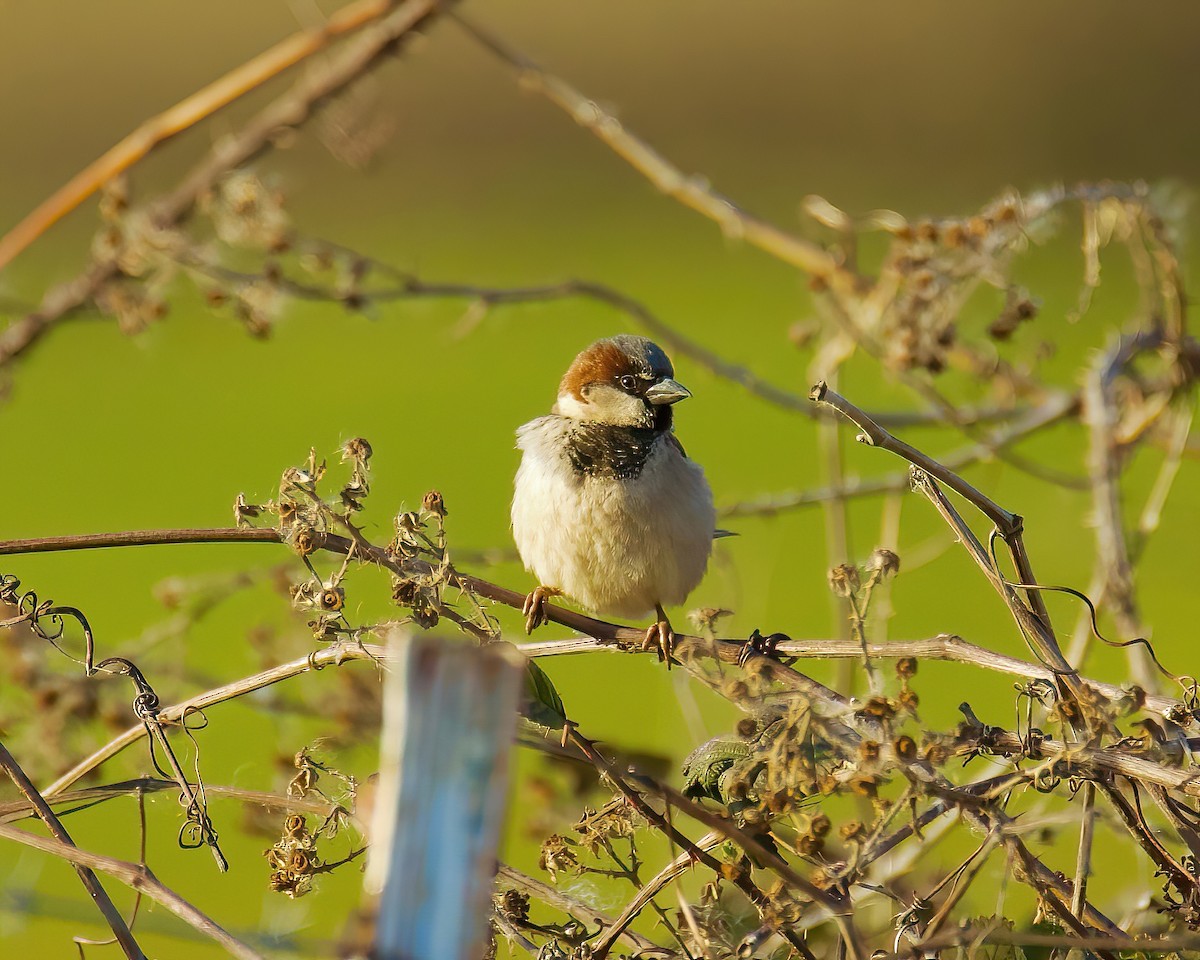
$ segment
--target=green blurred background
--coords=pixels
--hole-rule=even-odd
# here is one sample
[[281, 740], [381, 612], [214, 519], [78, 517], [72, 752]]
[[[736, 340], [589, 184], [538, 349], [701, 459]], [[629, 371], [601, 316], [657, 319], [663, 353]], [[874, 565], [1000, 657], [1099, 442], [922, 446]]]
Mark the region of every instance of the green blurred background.
[[[1200, 14], [1194, 3], [934, 3], [492, 2], [461, 8], [607, 107], [679, 165], [766, 219], [800, 230], [799, 200], [814, 192], [855, 213], [888, 206], [910, 216], [967, 214], [1010, 185], [1022, 190], [1082, 179], [1146, 179], [1184, 197], [1200, 175], [1195, 56]], [[181, 283], [166, 321], [132, 339], [90, 313], [64, 325], [10, 371], [1, 411], [0, 538], [141, 528], [227, 525], [235, 495], [267, 500], [284, 468], [362, 435], [375, 446], [369, 536], [387, 539], [392, 514], [435, 486], [446, 496], [453, 547], [507, 548], [514, 428], [549, 409], [560, 372], [584, 344], [628, 326], [617, 311], [581, 301], [495, 309], [465, 338], [453, 334], [466, 302], [399, 302], [350, 316], [331, 306], [288, 305], [268, 342], [259, 342]], [[669, 201], [446, 21], [337, 105], [338, 117], [384, 123], [392, 135], [362, 170], [340, 162], [313, 124], [253, 168], [285, 191], [294, 229], [367, 252], [430, 281], [526, 286], [576, 277], [612, 284], [697, 341], [795, 391], [806, 392], [812, 355], [788, 342], [789, 327], [812, 316], [804, 278]], [[7, 229], [53, 189], [141, 121], [335, 6], [283, 0], [24, 4], [0, 1], [0, 229]], [[177, 808], [165, 795], [151, 802], [150, 863], [161, 878], [237, 934], [310, 953], [337, 936], [360, 883], [352, 867], [322, 881], [316, 894], [292, 904], [267, 891], [263, 836], [242, 834], [236, 804], [213, 803], [233, 871], [219, 878], [205, 853], [176, 851]], [[809, 510], [731, 523], [742, 536], [720, 544], [711, 574], [690, 602], [735, 609], [722, 634], [782, 629], [797, 637], [835, 635], [822, 513]], [[12, 558], [0, 565], [46, 596], [85, 609], [105, 655], [128, 651], [165, 613], [153, 590], [165, 576], [203, 577], [285, 561], [282, 548], [193, 546]], [[724, 503], [821, 482], [814, 423], [773, 409], [682, 359], [678, 374], [696, 396], [679, 410], [678, 432]], [[704, 690], [644, 659], [600, 654], [545, 664], [588, 736], [672, 759], [732, 723], [731, 711]], [[943, 631], [1020, 656], [1023, 644], [986, 585], [918, 500], [904, 500], [898, 553], [931, 560], [898, 579], [889, 636], [912, 639]], [[1055, 344], [1051, 369], [1063, 384], [1131, 315], [1137, 301], [1124, 255], [1112, 252], [1091, 313], [1069, 327], [1082, 273], [1077, 221], [1066, 217], [1057, 239], [1024, 255], [1016, 274], [1044, 304], [1012, 350]], [[10, 955], [74, 956], [69, 936], [104, 934], [65, 864], [9, 847], [0, 856], [0, 943]], [[1139, 568], [1140, 599], [1161, 656], [1179, 672], [1196, 672], [1189, 662], [1196, 477], [1186, 462], [1163, 525]], [[246, 701], [212, 710], [200, 740], [208, 782], [280, 791], [289, 775], [275, 763], [326, 732], [320, 717], [273, 717]], [[1027, 518], [1029, 548], [1043, 581], [1086, 586], [1093, 553], [1086, 495], [1044, 485], [994, 464], [973, 470], [972, 479]], [[255, 627], [290, 623], [286, 602], [265, 588], [235, 598], [186, 634], [172, 669], [151, 678], [166, 702], [258, 669], [245, 637]], [[80, 269], [97, 222], [92, 203], [49, 232], [0, 277], [0, 307], [11, 316]], [[1012, 722], [1011, 681], [926, 663], [917, 682], [927, 726], [952, 725], [965, 688], [984, 719]], [[153, 195], [289, 77], [167, 145], [132, 175], [133, 200]], [[130, 799], [70, 818], [78, 843], [135, 859], [136, 808]], [[142, 919], [143, 946], [153, 955], [208, 958], [218, 951], [159, 910]], [[864, 405], [919, 406], [871, 364], [851, 366], [842, 389]], [[1079, 433], [1065, 428], [1031, 443], [1027, 452], [1079, 473]], [[880, 500], [851, 509], [852, 555], [862, 559], [878, 542]], [[351, 589], [352, 616], [387, 616], [385, 580], [365, 572]], [[885, 454], [851, 446], [845, 465], [852, 476], [896, 470]], [[506, 857], [536, 873], [536, 847], [514, 826]], [[330, 671], [293, 684], [317, 714]], [[1123, 657], [1095, 654], [1086, 668], [1108, 680], [1123, 677]], [[371, 745], [336, 759], [359, 777], [375, 769]], [[492, 569], [492, 578], [521, 591], [532, 583], [515, 562]], [[140, 749], [102, 773], [106, 781], [147, 769]], [[1131, 490], [1145, 492], [1158, 462], [1153, 454], [1132, 468]], [[934, 431], [912, 434], [933, 453], [959, 446], [956, 437]], [[1120, 904], [1125, 887], [1102, 878], [1093, 889], [1102, 904]], [[985, 323], [1001, 301], [983, 298], [970, 322]], [[11, 729], [18, 760], [39, 742]], [[1077, 608], [1055, 599], [1061, 625], [1073, 624]], [[540, 776], [540, 761], [521, 758], [519, 777]], [[104, 695], [120, 705], [128, 692], [113, 680]], [[619, 906], [613, 889], [594, 888], [604, 907]], [[813, 675], [831, 680], [837, 667], [813, 662]], [[22, 696], [5, 681], [0, 696], [10, 705]], [[515, 640], [518, 620], [497, 611]]]

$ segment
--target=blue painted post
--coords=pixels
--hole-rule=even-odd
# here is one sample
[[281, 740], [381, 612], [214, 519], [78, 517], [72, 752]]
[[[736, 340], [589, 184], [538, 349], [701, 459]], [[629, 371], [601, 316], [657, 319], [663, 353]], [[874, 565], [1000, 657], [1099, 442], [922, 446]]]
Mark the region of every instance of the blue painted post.
[[389, 674], [386, 678], [379, 783], [372, 819], [372, 843], [365, 882], [368, 893], [378, 894], [373, 959], [387, 960], [474, 960], [482, 955], [490, 909], [498, 842], [507, 798], [509, 760], [523, 678], [521, 658], [507, 644], [482, 647], [426, 636], [408, 637], [397, 631], [389, 642]]

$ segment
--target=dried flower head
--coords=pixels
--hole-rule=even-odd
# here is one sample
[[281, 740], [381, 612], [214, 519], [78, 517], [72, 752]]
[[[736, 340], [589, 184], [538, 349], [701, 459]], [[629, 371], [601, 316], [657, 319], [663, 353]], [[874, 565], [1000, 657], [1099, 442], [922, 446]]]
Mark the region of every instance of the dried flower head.
[[872, 573], [876, 573], [882, 579], [893, 577], [900, 571], [900, 557], [894, 552], [884, 548], [876, 548], [869, 556], [866, 566], [867, 570]]
[[856, 594], [860, 587], [860, 573], [858, 567], [849, 563], [844, 563], [831, 568], [828, 574], [828, 582], [833, 593], [839, 597], [848, 598]]
[[444, 518], [447, 514], [447, 512], [442, 494], [436, 490], [430, 490], [425, 495], [422, 502], [423, 509], [427, 512], [439, 518]]

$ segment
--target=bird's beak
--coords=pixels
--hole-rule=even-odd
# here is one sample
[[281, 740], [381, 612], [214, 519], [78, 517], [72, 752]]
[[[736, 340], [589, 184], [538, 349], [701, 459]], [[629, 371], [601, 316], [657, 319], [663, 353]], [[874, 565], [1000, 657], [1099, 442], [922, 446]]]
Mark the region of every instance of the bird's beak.
[[671, 405], [692, 395], [683, 385], [672, 379], [667, 378], [656, 383], [647, 389], [644, 396], [652, 405]]

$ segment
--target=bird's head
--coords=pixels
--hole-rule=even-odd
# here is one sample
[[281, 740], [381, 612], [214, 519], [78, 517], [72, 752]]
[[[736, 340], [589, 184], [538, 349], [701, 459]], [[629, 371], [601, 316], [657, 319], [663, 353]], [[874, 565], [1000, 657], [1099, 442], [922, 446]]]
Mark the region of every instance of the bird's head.
[[689, 391], [673, 379], [674, 371], [669, 358], [659, 346], [647, 338], [633, 335], [620, 335], [596, 341], [577, 356], [561, 381], [554, 410], [556, 414], [574, 419], [624, 426], [664, 429], [671, 427], [673, 403], [691, 396]]

